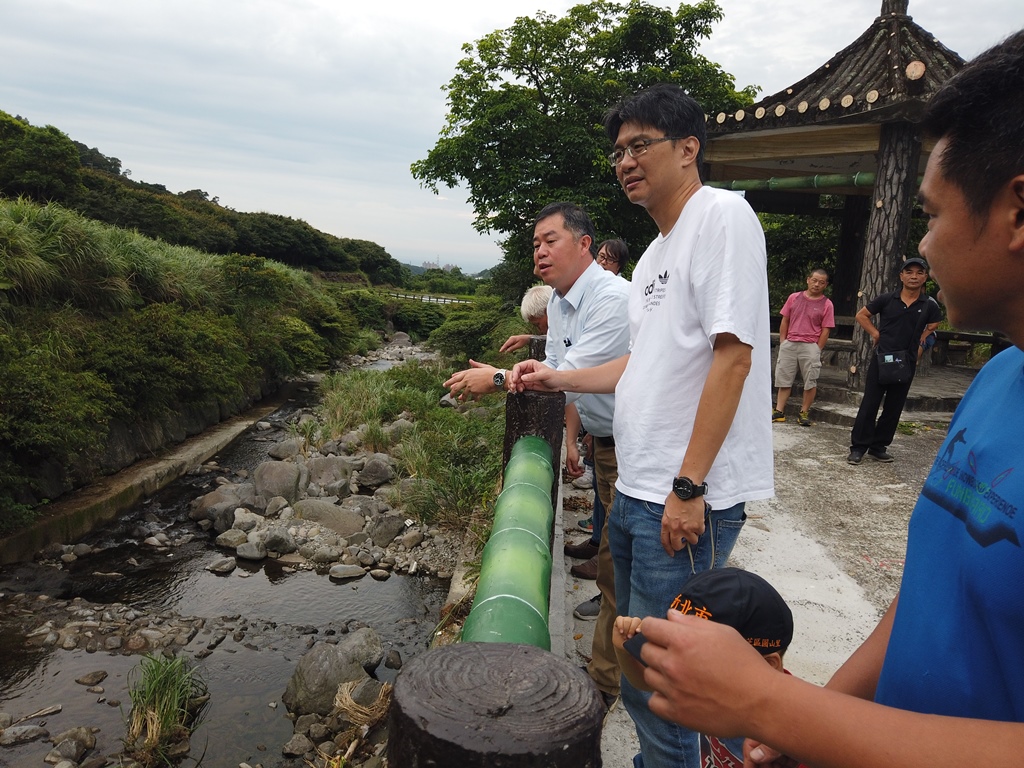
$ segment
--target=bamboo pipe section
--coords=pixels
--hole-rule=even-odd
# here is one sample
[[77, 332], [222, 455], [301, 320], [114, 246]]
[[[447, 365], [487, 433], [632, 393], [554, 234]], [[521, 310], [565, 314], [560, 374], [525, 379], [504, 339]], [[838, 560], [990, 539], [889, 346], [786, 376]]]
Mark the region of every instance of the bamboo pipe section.
[[550, 576], [552, 567], [551, 536], [554, 515], [551, 494], [554, 472], [552, 450], [544, 438], [528, 436], [516, 441], [504, 474], [503, 489], [497, 500], [491, 534], [483, 551], [479, 581], [472, 608], [464, 624], [461, 638], [463, 642], [519, 643], [550, 650], [550, 637], [548, 623]]
[[774, 191], [852, 187], [873, 187], [877, 175], [872, 172], [859, 172], [854, 174], [822, 174], [799, 177], [775, 177], [767, 179], [756, 179], [706, 182], [707, 186], [735, 191]]

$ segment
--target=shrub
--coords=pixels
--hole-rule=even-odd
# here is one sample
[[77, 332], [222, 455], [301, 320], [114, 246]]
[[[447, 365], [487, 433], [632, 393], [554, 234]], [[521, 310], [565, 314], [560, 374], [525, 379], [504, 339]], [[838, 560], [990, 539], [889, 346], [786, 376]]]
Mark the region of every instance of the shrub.
[[477, 299], [472, 305], [460, 307], [452, 311], [445, 323], [430, 334], [429, 343], [447, 357], [453, 359], [470, 359], [483, 360], [489, 355], [495, 354], [504, 338], [497, 340], [495, 336], [498, 329], [511, 315], [511, 311], [503, 310], [501, 300], [494, 297]]

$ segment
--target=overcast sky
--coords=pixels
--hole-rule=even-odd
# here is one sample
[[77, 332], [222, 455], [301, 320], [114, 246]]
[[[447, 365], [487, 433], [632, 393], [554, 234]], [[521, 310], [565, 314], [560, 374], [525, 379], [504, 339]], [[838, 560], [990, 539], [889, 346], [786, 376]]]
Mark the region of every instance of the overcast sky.
[[[268, 211], [299, 218], [335, 235], [376, 241], [401, 261], [418, 265], [426, 260], [454, 263], [471, 273], [495, 264], [502, 258], [493, 238], [476, 234], [464, 190], [445, 191], [439, 196], [420, 188], [408, 168], [434, 145], [447, 110], [441, 86], [450, 80], [462, 46], [539, 9], [558, 15], [576, 3], [560, 0], [405, 0], [356, 3], [340, 0], [0, 0], [0, 110], [23, 116], [35, 125], [53, 124], [75, 139], [121, 160], [133, 179], [165, 184], [174, 193], [199, 187], [237, 211]], [[736, 77], [737, 86], [761, 85], [763, 95], [780, 90], [814, 70], [864, 31], [879, 12], [880, 0], [718, 0], [726, 15], [702, 51]], [[909, 11], [916, 22], [967, 59], [1024, 25], [1023, 0], [911, 0]]]

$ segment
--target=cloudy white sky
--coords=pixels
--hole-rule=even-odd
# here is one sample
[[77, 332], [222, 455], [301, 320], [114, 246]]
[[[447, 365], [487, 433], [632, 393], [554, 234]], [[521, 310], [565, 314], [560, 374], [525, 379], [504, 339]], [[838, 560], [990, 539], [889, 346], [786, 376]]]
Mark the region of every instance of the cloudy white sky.
[[[35, 125], [54, 124], [73, 138], [121, 160], [134, 179], [163, 184], [174, 192], [200, 188], [236, 210], [272, 212], [296, 217], [334, 235], [374, 240], [402, 262], [448, 261], [472, 273], [501, 261], [495, 238], [476, 234], [463, 190], [450, 190], [439, 196], [420, 188], [408, 168], [434, 145], [447, 112], [441, 86], [451, 78], [463, 44], [540, 10], [558, 15], [576, 3], [566, 0], [387, 0], [359, 3], [336, 0], [0, 0], [0, 110], [23, 116]], [[855, 39], [880, 11], [880, 0], [718, 0], [726, 15], [702, 51], [736, 77], [737, 85], [757, 84], [768, 94], [794, 83]], [[909, 11], [917, 22], [967, 59], [1024, 25], [1024, 2], [1014, 0], [911, 0]]]

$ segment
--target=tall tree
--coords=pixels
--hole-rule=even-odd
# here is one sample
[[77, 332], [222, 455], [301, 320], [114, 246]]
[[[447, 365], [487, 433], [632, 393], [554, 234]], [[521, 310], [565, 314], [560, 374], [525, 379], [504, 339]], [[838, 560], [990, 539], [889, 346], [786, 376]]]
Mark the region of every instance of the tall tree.
[[64, 202], [76, 193], [81, 182], [81, 169], [78, 151], [73, 142], [63, 133], [53, 126], [35, 127], [22, 119], [0, 112], [0, 194], [11, 197], [26, 195], [39, 202], [52, 201]]
[[571, 8], [562, 19], [546, 13], [516, 19], [513, 25], [462, 47], [466, 56], [457, 64], [455, 77], [446, 85], [449, 112], [437, 142], [426, 158], [411, 165], [413, 176], [432, 191], [466, 182], [478, 231], [502, 233], [505, 261], [495, 282], [506, 299], [516, 299], [532, 280], [532, 219], [541, 206], [556, 200], [571, 200], [584, 206], [593, 217], [600, 236], [621, 236], [637, 252], [654, 236], [654, 226], [622, 195], [605, 155], [611, 150], [600, 123], [604, 111], [622, 95], [659, 82], [676, 83], [686, 88], [710, 114], [751, 103], [757, 89], [752, 86], [736, 91], [733, 77], [696, 51], [700, 41], [710, 36], [712, 24], [723, 17], [714, 0], [682, 5], [675, 12], [637, 0], [624, 4], [598, 0]]

